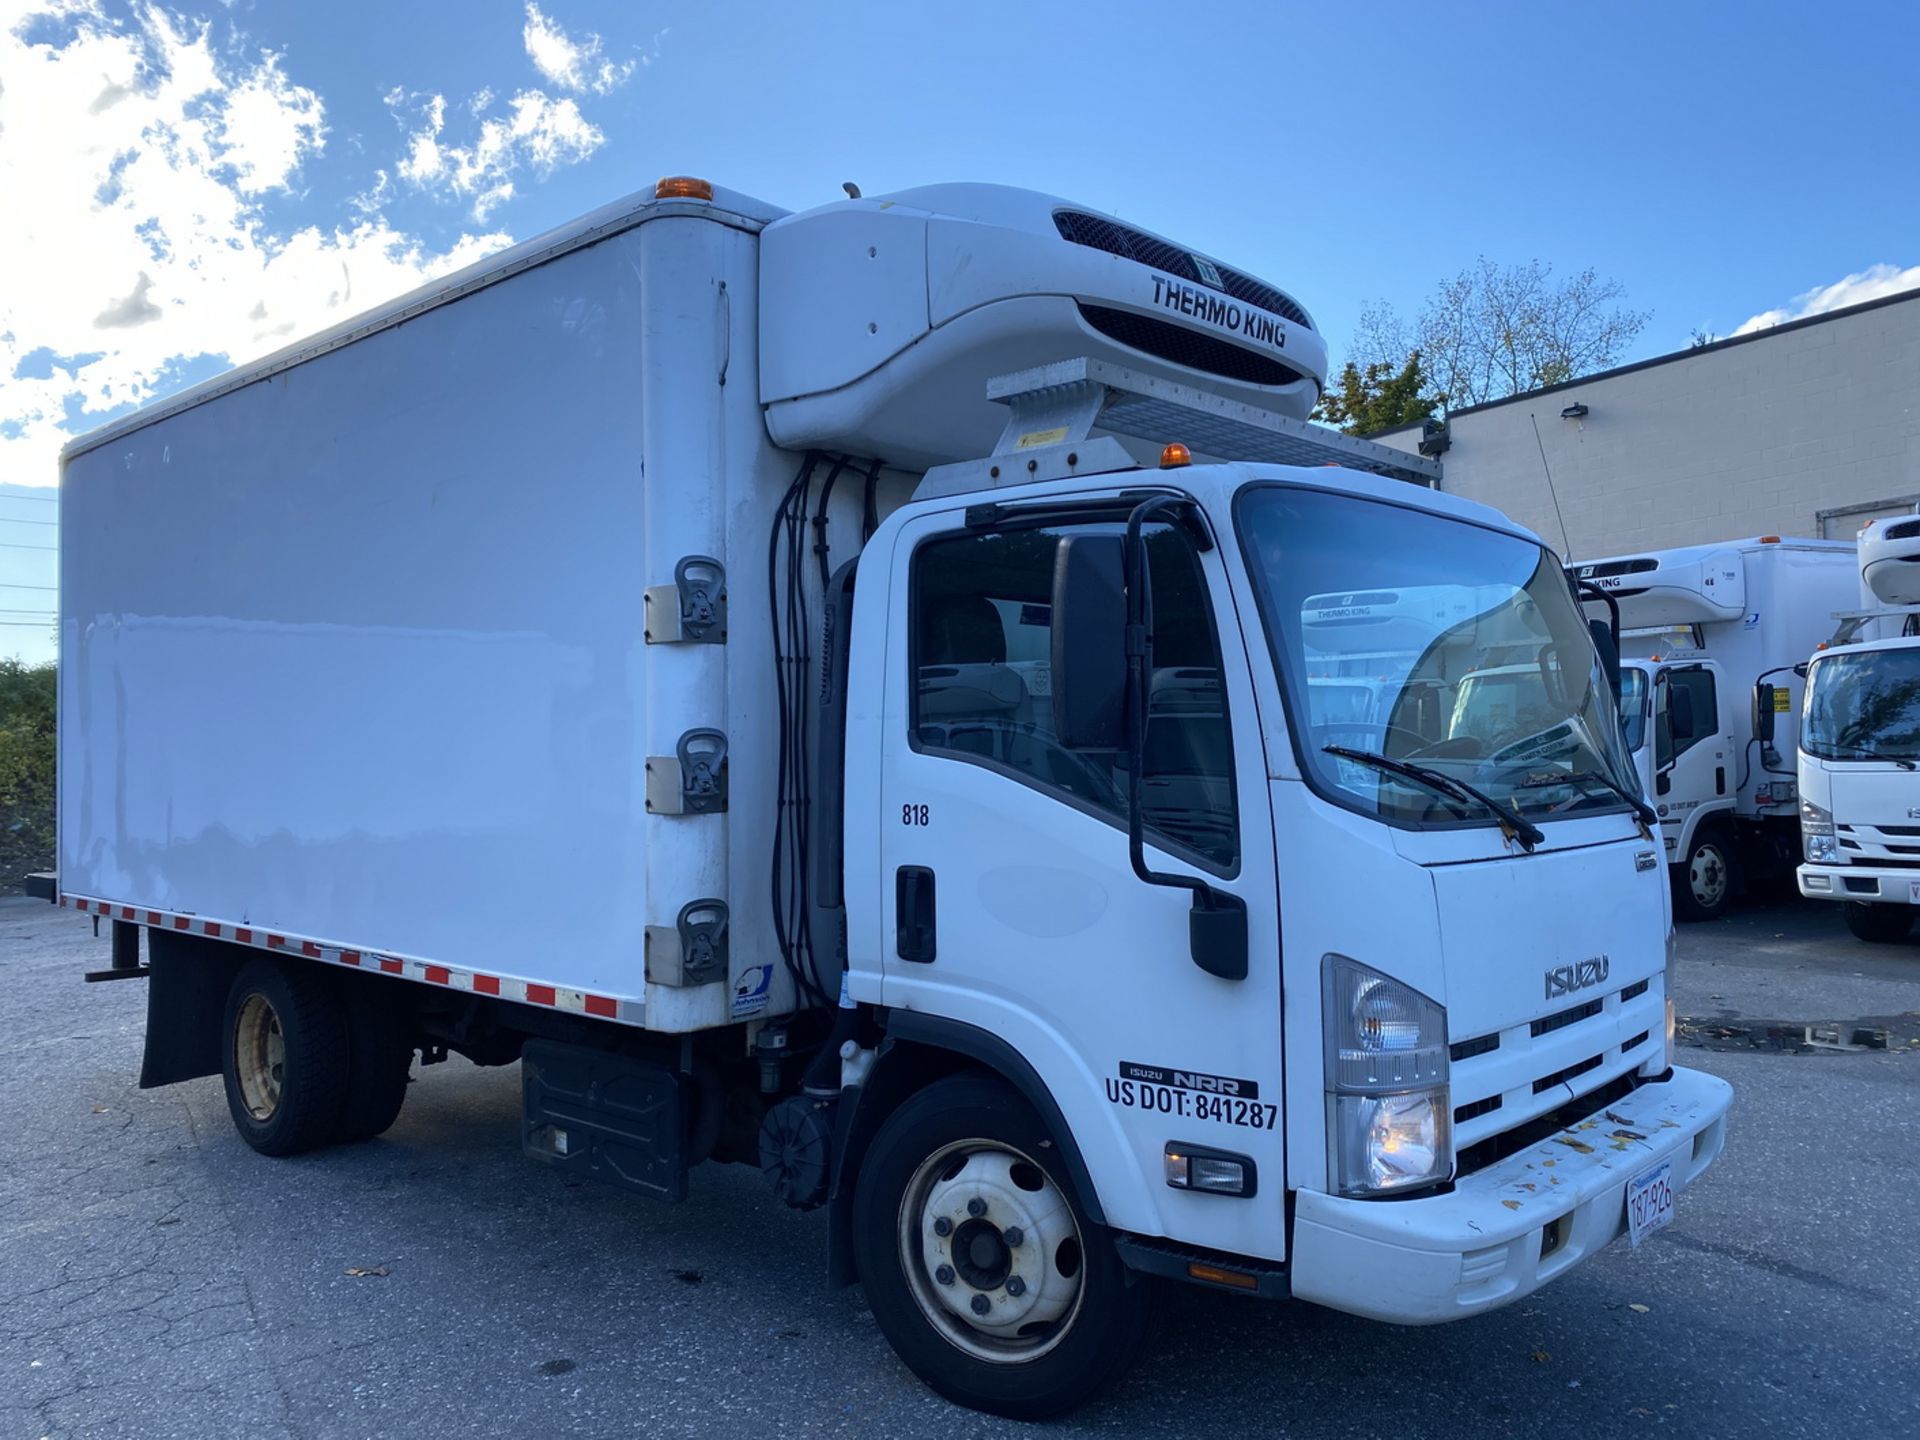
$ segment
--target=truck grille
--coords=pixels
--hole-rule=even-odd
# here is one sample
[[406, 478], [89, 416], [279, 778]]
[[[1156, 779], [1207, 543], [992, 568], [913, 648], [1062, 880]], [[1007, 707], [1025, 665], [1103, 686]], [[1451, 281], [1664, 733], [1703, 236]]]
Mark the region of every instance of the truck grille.
[[1839, 824], [1836, 828], [1839, 848], [1848, 852], [1846, 857], [1850, 862], [1898, 867], [1920, 864], [1920, 827], [1895, 825], [1875, 826]]
[[1191, 253], [1152, 236], [1097, 215], [1074, 211], [1059, 211], [1053, 216], [1060, 235], [1067, 241], [1145, 264], [1187, 281], [1220, 289], [1236, 299], [1278, 315], [1311, 331], [1313, 324], [1303, 308], [1285, 293], [1268, 284], [1224, 264], [1209, 261], [1223, 284], [1212, 287]]
[[1663, 994], [1642, 979], [1619, 990], [1495, 1032], [1454, 1041], [1450, 1047], [1456, 1170], [1468, 1175], [1553, 1128], [1573, 1112], [1589, 1113], [1634, 1087], [1634, 1071], [1658, 1054], [1658, 1038], [1664, 1029]]

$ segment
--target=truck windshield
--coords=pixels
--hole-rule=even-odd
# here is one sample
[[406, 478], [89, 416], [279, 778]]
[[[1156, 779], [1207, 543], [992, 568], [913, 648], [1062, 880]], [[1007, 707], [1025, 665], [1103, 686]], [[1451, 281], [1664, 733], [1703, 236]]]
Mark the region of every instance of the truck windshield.
[[1892, 760], [1920, 760], [1920, 646], [1826, 655], [1814, 661], [1808, 676], [1800, 746], [1810, 754], [1829, 760], [1887, 759]]
[[[1327, 746], [1379, 755], [1458, 779], [1534, 822], [1627, 807], [1625, 800], [1593, 782], [1595, 773], [1637, 792], [1617, 709], [1584, 621], [1555, 559], [1535, 542], [1422, 510], [1350, 495], [1279, 485], [1255, 485], [1242, 492], [1236, 512], [1310, 783], [1337, 802], [1392, 822], [1411, 825], [1492, 824], [1497, 817], [1483, 804], [1435, 794], [1433, 787], [1327, 750]], [[1330, 705], [1336, 685], [1363, 683], [1372, 700], [1365, 708]]]

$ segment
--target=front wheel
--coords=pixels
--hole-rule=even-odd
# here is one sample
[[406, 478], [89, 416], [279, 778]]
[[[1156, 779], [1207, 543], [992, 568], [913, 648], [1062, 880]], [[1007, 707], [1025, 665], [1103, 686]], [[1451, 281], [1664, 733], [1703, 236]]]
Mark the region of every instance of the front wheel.
[[1913, 907], [1902, 904], [1873, 904], [1857, 902], [1847, 902], [1842, 906], [1847, 927], [1856, 938], [1873, 943], [1896, 943], [1905, 939], [1911, 931], [1915, 916]]
[[896, 1352], [923, 1381], [953, 1402], [1013, 1419], [1038, 1419], [1067, 1412], [1105, 1390], [1123, 1373], [1147, 1333], [1151, 1284], [1126, 1270], [1108, 1236], [1088, 1223], [1059, 1165], [1058, 1150], [1043, 1124], [1011, 1089], [994, 1079], [956, 1076], [936, 1083], [909, 1100], [882, 1125], [862, 1164], [855, 1199], [855, 1256], [876, 1321]]
[[1731, 847], [1725, 833], [1719, 829], [1703, 828], [1696, 833], [1687, 857], [1673, 868], [1675, 908], [1679, 918], [1691, 921], [1715, 919], [1727, 912], [1733, 895], [1735, 870]]

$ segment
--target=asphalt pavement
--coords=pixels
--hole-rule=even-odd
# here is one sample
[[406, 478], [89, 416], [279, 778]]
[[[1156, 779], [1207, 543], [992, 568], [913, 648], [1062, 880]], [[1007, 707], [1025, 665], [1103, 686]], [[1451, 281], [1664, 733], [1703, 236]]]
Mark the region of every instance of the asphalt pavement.
[[[919, 1386], [881, 1339], [859, 1292], [822, 1283], [823, 1217], [789, 1212], [748, 1169], [703, 1166], [680, 1207], [563, 1180], [518, 1153], [518, 1067], [483, 1071], [458, 1059], [420, 1071], [398, 1124], [380, 1141], [280, 1162], [257, 1157], [233, 1134], [217, 1078], [142, 1093], [136, 1087], [144, 1017], [143, 983], [81, 984], [108, 956], [87, 919], [28, 899], [0, 901], [0, 1437], [727, 1436], [843, 1432], [952, 1438], [1029, 1430], [952, 1408]], [[1148, 1353], [1114, 1395], [1049, 1428], [1072, 1434], [1236, 1436], [1910, 1436], [1920, 1431], [1920, 1250], [1920, 1028], [1920, 943], [1878, 948], [1853, 941], [1829, 907], [1786, 901], [1681, 932], [1682, 1061], [1727, 1077], [1738, 1089], [1726, 1151], [1713, 1171], [1679, 1198], [1676, 1223], [1637, 1252], [1620, 1243], [1525, 1301], [1480, 1318], [1425, 1330], [1389, 1328], [1308, 1307], [1168, 1288]], [[1809, 1023], [1818, 1035], [1883, 1034], [1889, 1048], [1836, 1051], [1805, 1043]]]

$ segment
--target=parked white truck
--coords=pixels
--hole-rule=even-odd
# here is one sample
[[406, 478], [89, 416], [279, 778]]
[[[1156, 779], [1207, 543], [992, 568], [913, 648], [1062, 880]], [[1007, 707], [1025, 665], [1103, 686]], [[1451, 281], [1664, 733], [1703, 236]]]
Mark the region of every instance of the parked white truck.
[[1642, 789], [1658, 810], [1662, 843], [1672, 876], [1675, 910], [1682, 919], [1710, 919], [1725, 913], [1740, 890], [1786, 889], [1801, 857], [1795, 786], [1795, 734], [1799, 681], [1796, 670], [1832, 632], [1832, 613], [1850, 603], [1858, 585], [1854, 548], [1846, 542], [1765, 536], [1574, 563], [1569, 569], [1579, 582], [1616, 607], [1622, 632], [1620, 715]]
[[1859, 939], [1890, 944], [1908, 936], [1920, 902], [1920, 517], [1874, 520], [1860, 532], [1857, 555], [1860, 607], [1833, 615], [1838, 627], [1807, 670], [1799, 761], [1800, 808], [1806, 858], [1798, 873], [1801, 894], [1841, 902], [1847, 926]]
[[[1426, 488], [1438, 466], [1302, 424], [1324, 375], [1326, 344], [1289, 295], [1219, 261], [1058, 199], [992, 186], [942, 186], [791, 214], [698, 180], [676, 179], [75, 442], [63, 461], [59, 900], [113, 924], [115, 968], [150, 983], [143, 1086], [221, 1073], [238, 1133], [269, 1156], [372, 1136], [396, 1119], [414, 1055], [523, 1065], [525, 1150], [554, 1166], [677, 1200], [699, 1161], [759, 1164], [790, 1204], [828, 1207], [829, 1275], [863, 1282], [882, 1331], [918, 1375], [962, 1404], [1027, 1417], [1074, 1406], [1129, 1364], [1157, 1276], [1413, 1324], [1469, 1316], [1521, 1297], [1626, 1233], [1648, 1234], [1722, 1148], [1728, 1086], [1674, 1064], [1669, 906], [1602, 663], [1557, 557], [1497, 513]], [[1392, 690], [1420, 714], [1490, 646], [1524, 642], [1552, 661], [1529, 704], [1551, 720], [1523, 760], [1433, 738], [1388, 702], [1377, 751], [1314, 724], [1308, 678], [1357, 648], [1380, 677], [1369, 596], [1395, 594]]]

